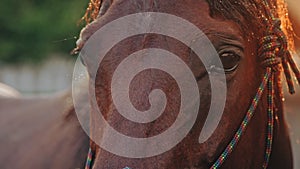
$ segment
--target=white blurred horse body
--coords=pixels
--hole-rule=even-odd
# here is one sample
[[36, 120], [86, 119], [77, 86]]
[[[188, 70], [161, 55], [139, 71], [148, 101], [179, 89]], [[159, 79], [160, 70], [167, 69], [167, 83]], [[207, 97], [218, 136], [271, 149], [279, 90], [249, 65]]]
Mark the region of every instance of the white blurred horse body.
[[17, 98], [21, 97], [21, 94], [15, 89], [9, 86], [2, 83], [0, 83], [0, 97], [3, 98]]

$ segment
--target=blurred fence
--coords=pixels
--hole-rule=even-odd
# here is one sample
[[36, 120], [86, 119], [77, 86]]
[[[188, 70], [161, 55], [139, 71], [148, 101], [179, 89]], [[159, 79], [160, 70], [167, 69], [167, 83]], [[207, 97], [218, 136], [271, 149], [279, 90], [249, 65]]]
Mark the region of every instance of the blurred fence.
[[63, 58], [65, 57], [52, 57], [38, 65], [16, 65], [12, 66], [6, 65], [0, 67], [0, 82], [7, 84], [15, 88], [23, 94], [28, 96], [35, 95], [42, 95], [60, 91], [67, 88], [71, 87], [72, 76], [72, 72], [74, 67], [74, 60]]

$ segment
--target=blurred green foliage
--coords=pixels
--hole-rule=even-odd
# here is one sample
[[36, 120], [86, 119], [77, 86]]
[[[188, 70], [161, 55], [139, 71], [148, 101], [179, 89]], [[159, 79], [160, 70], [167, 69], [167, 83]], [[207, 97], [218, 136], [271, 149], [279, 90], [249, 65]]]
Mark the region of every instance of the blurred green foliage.
[[68, 54], [74, 46], [76, 41], [75, 36], [77, 37], [82, 26], [78, 25], [79, 20], [84, 13], [89, 0], [74, 0], [70, 1], [62, 0], [14, 0], [1, 0], [0, 9], [0, 63], [22, 63], [26, 62], [31, 63], [36, 63], [41, 61], [54, 53], [56, 53], [72, 57]]

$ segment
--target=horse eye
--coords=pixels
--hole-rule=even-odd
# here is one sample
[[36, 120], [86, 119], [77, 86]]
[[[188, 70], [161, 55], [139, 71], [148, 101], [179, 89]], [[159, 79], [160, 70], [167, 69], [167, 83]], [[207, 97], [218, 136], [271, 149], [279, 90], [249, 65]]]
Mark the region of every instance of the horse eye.
[[211, 69], [214, 69], [216, 71], [222, 72], [224, 71], [226, 73], [230, 73], [234, 71], [238, 66], [240, 60], [240, 56], [237, 54], [233, 52], [224, 52], [219, 54], [219, 57], [222, 63], [223, 68], [219, 66], [219, 67], [215, 65], [213, 65], [212, 64]]
[[226, 52], [228, 53], [224, 53], [220, 54], [220, 58], [223, 65], [223, 70], [224, 68], [225, 73], [234, 71], [238, 66], [238, 64], [240, 60], [240, 56], [239, 56], [236, 54], [232, 52]]

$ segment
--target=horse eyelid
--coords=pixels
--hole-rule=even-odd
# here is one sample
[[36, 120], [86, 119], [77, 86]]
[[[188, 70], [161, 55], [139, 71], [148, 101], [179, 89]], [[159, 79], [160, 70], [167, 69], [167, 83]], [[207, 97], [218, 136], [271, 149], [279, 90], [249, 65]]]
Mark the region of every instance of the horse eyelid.
[[244, 47], [239, 45], [234, 44], [228, 45], [229, 44], [225, 45], [224, 45], [220, 47], [217, 49], [218, 53], [218, 54], [227, 53], [225, 52], [230, 53], [234, 53], [240, 57], [241, 58], [243, 58], [244, 51]]

